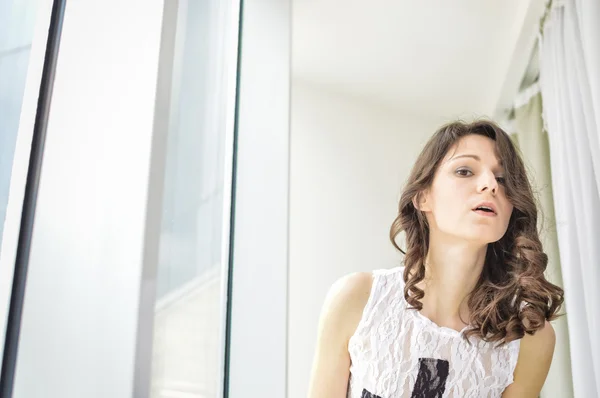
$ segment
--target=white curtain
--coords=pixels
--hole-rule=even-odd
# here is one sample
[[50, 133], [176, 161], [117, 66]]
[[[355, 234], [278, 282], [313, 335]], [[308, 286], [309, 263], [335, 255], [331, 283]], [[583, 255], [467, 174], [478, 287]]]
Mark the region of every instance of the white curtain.
[[552, 183], [554, 190], [555, 213], [563, 281], [566, 294], [566, 306], [569, 334], [574, 397], [600, 397], [600, 129], [600, 0], [569, 0], [560, 2], [556, 1], [545, 24], [541, 43], [540, 84], [544, 102], [544, 116], [550, 140]]
[[[545, 274], [549, 281], [564, 288], [560, 262], [558, 240], [556, 230], [556, 218], [554, 212], [554, 196], [551, 178], [551, 165], [549, 143], [547, 132], [543, 129], [542, 112], [542, 98], [539, 91], [539, 84], [534, 84], [519, 94], [515, 102], [514, 117], [515, 134], [513, 136], [523, 155], [539, 206], [540, 213], [538, 219], [541, 239], [545, 252], [548, 256], [548, 265]], [[573, 393], [567, 315], [563, 315], [553, 322], [556, 335], [556, 345], [551, 367], [541, 394], [541, 398], [566, 398], [573, 397]]]

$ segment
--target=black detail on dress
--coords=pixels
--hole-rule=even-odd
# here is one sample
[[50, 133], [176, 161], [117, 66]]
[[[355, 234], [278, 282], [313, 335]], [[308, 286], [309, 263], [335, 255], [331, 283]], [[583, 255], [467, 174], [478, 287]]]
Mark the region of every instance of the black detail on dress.
[[371, 393], [365, 389], [363, 389], [362, 393], [361, 398], [382, 398], [378, 396]]
[[411, 398], [442, 398], [449, 373], [449, 362], [445, 360], [430, 358], [419, 358], [419, 368], [417, 378], [412, 393]]

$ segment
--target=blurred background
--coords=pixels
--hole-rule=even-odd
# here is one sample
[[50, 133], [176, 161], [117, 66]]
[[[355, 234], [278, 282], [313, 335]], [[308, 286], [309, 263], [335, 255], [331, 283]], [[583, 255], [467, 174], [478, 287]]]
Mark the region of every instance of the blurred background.
[[130, 1], [0, 0], [0, 320], [2, 364], [0, 397], [152, 397], [175, 398], [246, 397], [302, 398], [307, 395], [319, 314], [327, 290], [336, 279], [351, 272], [395, 267], [402, 260], [387, 238], [404, 180], [425, 142], [441, 124], [457, 119], [492, 118], [511, 134], [527, 164], [541, 209], [540, 230], [549, 261], [547, 278], [566, 289], [565, 315], [554, 322], [557, 340], [553, 363], [541, 397], [600, 397], [600, 292], [600, 73], [600, 3], [594, 0], [415, 1], [253, 0], [158, 0]]

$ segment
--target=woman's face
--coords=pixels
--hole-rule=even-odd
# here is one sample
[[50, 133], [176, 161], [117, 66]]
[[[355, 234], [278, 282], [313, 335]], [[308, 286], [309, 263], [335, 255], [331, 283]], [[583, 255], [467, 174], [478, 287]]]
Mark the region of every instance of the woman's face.
[[469, 135], [460, 139], [457, 144], [450, 149], [436, 171], [432, 185], [421, 198], [420, 209], [425, 212], [432, 234], [443, 234], [483, 244], [499, 241], [506, 232], [513, 208], [506, 195], [504, 183], [505, 172], [495, 153], [495, 140], [479, 135]]

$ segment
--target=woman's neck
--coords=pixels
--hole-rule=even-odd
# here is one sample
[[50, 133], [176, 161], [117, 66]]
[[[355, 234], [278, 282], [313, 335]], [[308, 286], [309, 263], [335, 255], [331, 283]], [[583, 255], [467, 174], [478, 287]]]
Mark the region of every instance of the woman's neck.
[[439, 325], [459, 330], [467, 325], [469, 317], [468, 303], [466, 299], [475, 287], [482, 272], [486, 254], [487, 246], [475, 245], [469, 242], [452, 242], [447, 239], [430, 239], [428, 254], [425, 260], [426, 273], [425, 278], [418, 286], [426, 293], [422, 300], [423, 306], [421, 313]]

